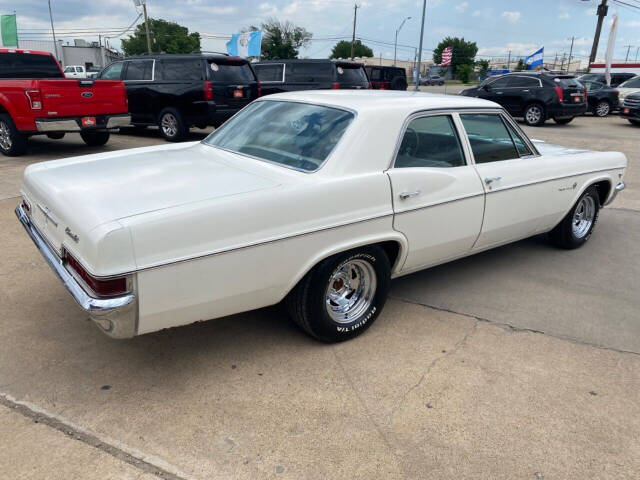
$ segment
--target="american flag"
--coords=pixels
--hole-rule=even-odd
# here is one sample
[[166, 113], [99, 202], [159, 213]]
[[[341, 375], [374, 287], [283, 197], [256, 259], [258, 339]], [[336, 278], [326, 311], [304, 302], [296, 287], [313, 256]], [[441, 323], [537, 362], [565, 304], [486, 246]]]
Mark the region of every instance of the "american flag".
[[443, 66], [447, 66], [451, 65], [452, 57], [453, 55], [452, 50], [452, 46], [449, 46], [443, 50], [442, 53], [442, 58], [441, 65]]

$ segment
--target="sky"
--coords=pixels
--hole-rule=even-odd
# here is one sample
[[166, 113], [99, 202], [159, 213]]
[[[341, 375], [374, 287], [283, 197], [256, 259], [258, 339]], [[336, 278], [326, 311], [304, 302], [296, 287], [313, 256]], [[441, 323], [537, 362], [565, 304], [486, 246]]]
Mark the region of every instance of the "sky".
[[[429, 59], [433, 48], [445, 35], [458, 36], [477, 43], [480, 56], [506, 56], [510, 49], [513, 56], [527, 55], [544, 46], [547, 60], [556, 54], [569, 53], [571, 37], [575, 35], [574, 56], [588, 58], [595, 30], [597, 0], [427, 0], [423, 59]], [[302, 50], [300, 55], [310, 58], [326, 58], [337, 38], [351, 39], [354, 5], [353, 0], [146, 0], [150, 17], [177, 22], [203, 35], [202, 50], [225, 51], [225, 37], [249, 25], [257, 25], [269, 17], [290, 21], [310, 31], [314, 38], [309, 47]], [[376, 56], [393, 58], [393, 43], [396, 30], [404, 18], [411, 16], [398, 35], [398, 59], [413, 59], [419, 41], [422, 0], [357, 0], [359, 6], [357, 20], [357, 36], [373, 49]], [[96, 39], [99, 32], [111, 36], [110, 45], [120, 48], [118, 35], [136, 20], [140, 12], [131, 0], [51, 0], [55, 28], [59, 38], [71, 41], [75, 38]], [[634, 60], [640, 46], [640, 0], [623, 0], [627, 5], [610, 0], [611, 7], [603, 29], [598, 56], [604, 56], [613, 13], [619, 14], [619, 27], [614, 58], [625, 60], [628, 45], [632, 45], [629, 57]], [[50, 27], [46, 0], [0, 0], [0, 14], [17, 13], [20, 38], [49, 39]]]

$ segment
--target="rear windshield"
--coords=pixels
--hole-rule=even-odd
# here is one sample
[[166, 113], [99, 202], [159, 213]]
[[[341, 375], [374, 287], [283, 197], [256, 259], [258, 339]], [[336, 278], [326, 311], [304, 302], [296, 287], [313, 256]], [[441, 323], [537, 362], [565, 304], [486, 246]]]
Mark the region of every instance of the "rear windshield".
[[564, 88], [581, 88], [582, 86], [578, 80], [574, 77], [555, 77], [554, 80], [555, 83], [559, 84]]
[[279, 101], [259, 101], [249, 105], [204, 140], [205, 144], [248, 155], [287, 167], [312, 173], [319, 168], [335, 147], [354, 118], [354, 114], [340, 109], [316, 105]]
[[24, 53], [2, 53], [0, 56], [0, 78], [28, 78], [32, 79], [51, 78], [64, 78], [64, 77], [53, 57], [50, 55], [30, 54]]
[[337, 77], [337, 81], [340, 83], [363, 83], [368, 81], [364, 69], [360, 66], [349, 66], [338, 64], [336, 65]]
[[242, 83], [256, 81], [255, 76], [249, 64], [245, 63], [228, 63], [220, 62], [213, 59], [207, 60], [209, 79], [215, 82]]
[[586, 74], [581, 76], [577, 79], [582, 83], [583, 83], [587, 81], [602, 82], [604, 80], [605, 76], [601, 74]]

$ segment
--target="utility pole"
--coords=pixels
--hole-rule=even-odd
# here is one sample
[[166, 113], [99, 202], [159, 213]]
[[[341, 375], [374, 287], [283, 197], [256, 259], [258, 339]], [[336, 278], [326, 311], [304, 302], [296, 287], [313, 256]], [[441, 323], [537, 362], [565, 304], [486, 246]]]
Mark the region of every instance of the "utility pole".
[[557, 62], [557, 61], [558, 56], [556, 52], [554, 59], [554, 61], [553, 65], [552, 70], [555, 70]]
[[627, 47], [627, 52], [625, 60], [625, 63], [629, 62], [628, 61], [630, 50], [632, 47], [632, 45], [628, 45], [624, 47]]
[[357, 11], [358, 7], [357, 3], [354, 3], [354, 15], [353, 28], [353, 32], [351, 50], [351, 60], [354, 60], [355, 40], [356, 33], [356, 29]]
[[406, 21], [412, 18], [411, 16], [405, 18], [395, 32], [394, 54], [394, 67], [396, 66], [397, 48], [397, 43], [398, 35], [401, 29]]
[[572, 37], [571, 46], [569, 56], [567, 68], [567, 72], [570, 70], [571, 66], [572, 53], [573, 51], [575, 37], [573, 35]]
[[511, 50], [509, 50], [508, 55], [507, 70], [511, 71], [510, 70], [510, 66], [511, 52], [512, 54]]
[[419, 49], [417, 65], [417, 77], [418, 81], [416, 83], [415, 87], [415, 91], [419, 90], [421, 64], [422, 50], [423, 43], [424, 27], [426, 12], [426, 0], [423, 0], [422, 18], [420, 34]]
[[59, 62], [62, 62], [58, 54], [57, 43], [55, 35], [51, 5], [51, 0], [48, 0], [48, 6], [49, 10], [52, 33], [53, 38], [55, 55]]
[[638, 47], [636, 51], [635, 60], [636, 63], [638, 59], [638, 54], [640, 51], [640, 47]]
[[559, 70], [564, 71], [564, 65], [565, 57], [566, 53], [563, 52], [563, 55], [561, 61], [561, 69]]
[[151, 45], [151, 41], [150, 36], [148, 19], [146, 5], [146, 0], [142, 0], [141, 2], [143, 9], [145, 24], [146, 36], [147, 42], [147, 46], [148, 54], [152, 54]]
[[607, 0], [602, 0], [602, 3], [598, 7], [597, 11], [598, 19], [595, 35], [589, 62], [590, 65], [595, 62], [596, 57], [600, 38], [601, 31], [604, 19], [608, 12]]

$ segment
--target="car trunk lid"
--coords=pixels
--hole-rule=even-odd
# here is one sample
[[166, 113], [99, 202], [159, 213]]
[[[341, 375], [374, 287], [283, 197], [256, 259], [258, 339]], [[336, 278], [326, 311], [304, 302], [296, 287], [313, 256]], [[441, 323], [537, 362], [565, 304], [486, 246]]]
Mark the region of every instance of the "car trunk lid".
[[562, 93], [562, 103], [569, 104], [580, 104], [586, 102], [586, 93], [585, 88], [575, 77], [569, 76], [558, 76], [553, 79], [556, 85], [556, 89], [560, 89]]

